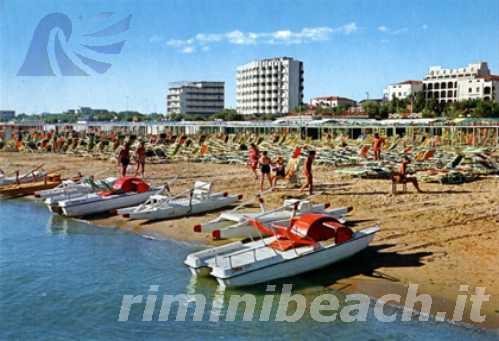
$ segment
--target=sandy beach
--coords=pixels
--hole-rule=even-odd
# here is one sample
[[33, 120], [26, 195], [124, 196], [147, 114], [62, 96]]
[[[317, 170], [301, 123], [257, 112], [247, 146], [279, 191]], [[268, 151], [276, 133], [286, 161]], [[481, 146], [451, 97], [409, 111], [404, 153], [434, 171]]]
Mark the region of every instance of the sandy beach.
[[[361, 180], [338, 177], [331, 167], [316, 167], [317, 195], [313, 197], [313, 202], [330, 202], [334, 207], [354, 206], [349, 218], [355, 229], [379, 223], [381, 229], [370, 248], [358, 256], [327, 269], [320, 279], [324, 286], [330, 286], [343, 291], [362, 291], [377, 297], [390, 292], [401, 292], [411, 283], [420, 284], [419, 292], [429, 293], [438, 300], [439, 311], [452, 313], [460, 285], [469, 285], [468, 294], [472, 294], [475, 287], [484, 287], [491, 300], [484, 304], [482, 311], [487, 315], [486, 323], [480, 325], [492, 328], [499, 328], [499, 253], [499, 177], [484, 177], [478, 181], [457, 185], [421, 184], [426, 193], [419, 194], [408, 184], [408, 193], [393, 196], [389, 194], [392, 185], [386, 180]], [[258, 190], [258, 186], [248, 169], [239, 165], [223, 165], [204, 163], [176, 162], [178, 163], [146, 165], [146, 177], [153, 183], [163, 183], [178, 175], [171, 192], [177, 193], [190, 187], [195, 180], [213, 181], [215, 190], [245, 195], [243, 201], [254, 198]], [[10, 175], [15, 169], [28, 170], [44, 163], [47, 170], [58, 169], [66, 177], [74, 176], [77, 172], [98, 177], [116, 175], [117, 170], [115, 162], [54, 154], [0, 152], [0, 163], [4, 171]], [[218, 212], [206, 215], [145, 224], [131, 222], [116, 216], [100, 216], [89, 220], [96, 225], [117, 227], [131, 230], [140, 234], [204, 244], [214, 244], [209, 235], [192, 232], [195, 224], [216, 217]], [[296, 190], [280, 189], [274, 192], [265, 194], [266, 205], [270, 208], [278, 207], [285, 198], [307, 196]]]

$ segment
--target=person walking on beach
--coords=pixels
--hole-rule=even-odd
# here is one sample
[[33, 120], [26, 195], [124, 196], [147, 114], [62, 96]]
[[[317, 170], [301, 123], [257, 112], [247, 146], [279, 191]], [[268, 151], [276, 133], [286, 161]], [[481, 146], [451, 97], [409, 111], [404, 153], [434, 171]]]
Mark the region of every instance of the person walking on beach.
[[260, 177], [260, 192], [263, 192], [265, 176], [268, 180], [271, 188], [272, 187], [271, 170], [271, 160], [268, 156], [267, 151], [263, 151], [261, 156], [259, 160], [261, 174]]
[[308, 186], [309, 192], [311, 196], [313, 193], [313, 179], [312, 166], [313, 162], [315, 159], [316, 152], [312, 150], [313, 151], [309, 151], [307, 158], [305, 162], [304, 173], [305, 179], [306, 177], [306, 182], [302, 187], [300, 191], [303, 192]]
[[374, 160], [380, 160], [381, 151], [381, 147], [384, 142], [385, 142], [384, 138], [380, 137], [378, 133], [375, 133], [374, 136], [373, 141], [372, 148], [374, 155]]
[[255, 179], [258, 179], [258, 175], [257, 170], [258, 166], [258, 162], [260, 155], [260, 153], [257, 147], [254, 143], [251, 143], [250, 146], [248, 154], [248, 164], [253, 173], [254, 173]]
[[423, 193], [423, 192], [420, 188], [417, 180], [416, 177], [412, 177], [408, 176], [407, 169], [407, 165], [411, 163], [411, 160], [406, 156], [405, 156], [399, 166], [399, 170], [398, 172], [394, 172], [392, 176], [392, 194], [396, 194], [396, 184], [400, 183], [401, 184], [405, 184], [408, 182], [412, 183], [418, 193]]
[[123, 147], [119, 152], [118, 157], [118, 165], [121, 169], [121, 176], [126, 176], [127, 172], [127, 168], [130, 162], [130, 154], [129, 143], [125, 143]]
[[140, 175], [143, 179], [145, 172], [145, 163], [146, 159], [145, 152], [145, 145], [144, 141], [140, 141], [139, 145], [136, 150], [135, 152], [135, 156], [137, 164], [135, 175], [136, 176]]

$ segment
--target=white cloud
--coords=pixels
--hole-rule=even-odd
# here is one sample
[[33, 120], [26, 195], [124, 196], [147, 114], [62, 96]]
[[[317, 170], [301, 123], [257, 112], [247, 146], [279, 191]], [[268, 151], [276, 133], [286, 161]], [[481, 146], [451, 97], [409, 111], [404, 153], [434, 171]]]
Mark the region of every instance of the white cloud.
[[160, 36], [158, 35], [154, 35], [150, 37], [149, 40], [150, 43], [155, 43], [160, 42], [164, 39]]
[[195, 48], [191, 46], [187, 46], [183, 48], [182, 48], [181, 52], [187, 54], [193, 53], [195, 50]]
[[355, 22], [351, 22], [351, 23], [344, 25], [341, 27], [340, 27], [338, 31], [340, 31], [346, 34], [350, 34], [355, 32], [359, 29], [358, 28]]
[[198, 48], [203, 51], [209, 50], [208, 45], [216, 43], [226, 42], [230, 44], [241, 45], [272, 44], [278, 44], [285, 45], [309, 43], [329, 40], [332, 34], [341, 34], [348, 35], [356, 32], [358, 29], [356, 22], [352, 22], [335, 28], [327, 27], [306, 27], [299, 31], [295, 32], [288, 30], [280, 30], [272, 32], [244, 32], [237, 30], [224, 33], [198, 33], [193, 37], [185, 40], [171, 39], [166, 43], [168, 47], [176, 48], [185, 53], [190, 53], [195, 52]]
[[384, 25], [381, 25], [377, 27], [377, 30], [384, 33], [394, 35], [398, 35], [404, 33], [405, 33], [409, 30], [408, 29], [407, 27], [403, 27], [398, 29], [392, 29]]

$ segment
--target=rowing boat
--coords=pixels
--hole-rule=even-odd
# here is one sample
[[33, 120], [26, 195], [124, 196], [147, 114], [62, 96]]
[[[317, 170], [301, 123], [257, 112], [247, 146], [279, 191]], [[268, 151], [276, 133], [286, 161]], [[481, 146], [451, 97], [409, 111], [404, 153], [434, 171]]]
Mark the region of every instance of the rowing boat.
[[43, 180], [25, 183], [16, 184], [12, 184], [0, 186], [0, 196], [7, 197], [18, 197], [22, 196], [31, 195], [37, 191], [49, 189], [53, 188], [57, 186], [61, 183], [61, 176], [58, 174], [48, 174]]

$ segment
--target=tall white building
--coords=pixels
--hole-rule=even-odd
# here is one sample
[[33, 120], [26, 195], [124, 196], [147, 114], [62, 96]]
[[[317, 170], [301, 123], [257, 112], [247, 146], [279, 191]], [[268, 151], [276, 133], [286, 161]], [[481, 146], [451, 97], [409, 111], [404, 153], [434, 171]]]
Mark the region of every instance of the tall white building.
[[238, 67], [236, 79], [237, 83], [237, 91], [236, 95], [237, 103], [237, 111], [241, 114], [285, 114], [290, 112], [297, 106], [303, 104], [303, 85], [304, 81], [303, 74], [303, 63], [290, 57], [278, 57], [276, 58], [258, 60]]
[[178, 82], [170, 83], [167, 98], [167, 114], [211, 115], [224, 110], [224, 82], [198, 81], [194, 81], [192, 82]]
[[387, 86], [384, 90], [384, 96], [388, 101], [394, 98], [401, 99], [405, 99], [416, 94], [417, 92], [421, 92], [423, 89], [423, 82], [415, 80], [408, 80]]
[[423, 89], [426, 100], [435, 99], [440, 102], [452, 102], [470, 99], [499, 100], [499, 76], [491, 75], [490, 71], [486, 62], [482, 62], [474, 64], [470, 64], [466, 67], [453, 69], [445, 68], [438, 66], [430, 67], [429, 71], [423, 81]]

